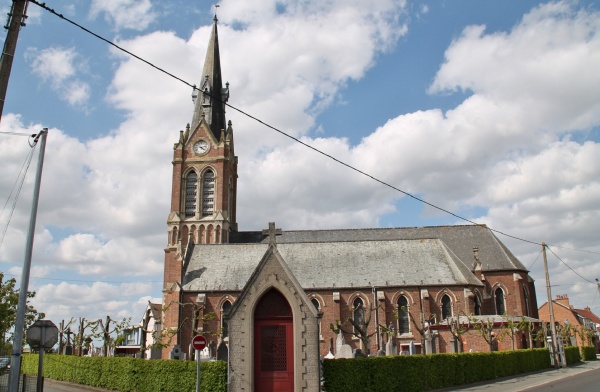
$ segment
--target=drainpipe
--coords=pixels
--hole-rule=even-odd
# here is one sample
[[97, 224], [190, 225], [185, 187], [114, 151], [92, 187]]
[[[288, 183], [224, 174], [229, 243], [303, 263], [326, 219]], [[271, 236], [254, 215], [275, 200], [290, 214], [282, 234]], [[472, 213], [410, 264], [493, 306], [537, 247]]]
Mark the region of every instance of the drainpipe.
[[372, 291], [374, 300], [374, 304], [376, 328], [376, 337], [377, 349], [377, 353], [379, 353], [380, 349], [380, 329], [379, 324], [378, 309], [377, 290], [375, 286], [372, 286]]
[[323, 315], [323, 312], [319, 311], [318, 310], [317, 317], [317, 352], [318, 384], [318, 392], [321, 392], [321, 387], [322, 367], [322, 363], [320, 351], [320, 338], [321, 332], [320, 327]]

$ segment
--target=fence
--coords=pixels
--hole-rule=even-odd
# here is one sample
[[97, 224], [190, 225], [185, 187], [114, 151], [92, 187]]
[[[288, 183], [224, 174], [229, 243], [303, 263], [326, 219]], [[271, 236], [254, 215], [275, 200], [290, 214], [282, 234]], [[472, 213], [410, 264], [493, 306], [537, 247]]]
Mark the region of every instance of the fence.
[[[0, 352], [0, 392], [8, 392], [9, 381], [10, 367], [11, 356], [9, 352]], [[37, 392], [37, 377], [20, 374], [19, 391], [21, 392]]]

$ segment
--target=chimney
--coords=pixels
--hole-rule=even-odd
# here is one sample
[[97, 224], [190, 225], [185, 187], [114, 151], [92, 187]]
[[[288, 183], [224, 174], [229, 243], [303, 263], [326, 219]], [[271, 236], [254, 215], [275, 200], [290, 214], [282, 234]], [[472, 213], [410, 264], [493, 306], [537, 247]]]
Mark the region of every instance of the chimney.
[[569, 303], [569, 299], [567, 294], [563, 294], [561, 295], [556, 295], [556, 302], [568, 308], [571, 308], [571, 306]]

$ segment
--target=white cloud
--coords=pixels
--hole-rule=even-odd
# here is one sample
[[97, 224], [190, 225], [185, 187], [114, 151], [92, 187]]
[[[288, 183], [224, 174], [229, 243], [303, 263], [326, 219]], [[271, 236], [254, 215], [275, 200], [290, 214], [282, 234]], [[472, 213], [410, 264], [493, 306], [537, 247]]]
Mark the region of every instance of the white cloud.
[[[222, 73], [231, 84], [231, 104], [380, 179], [450, 210], [473, 209], [484, 212], [474, 219], [515, 235], [574, 248], [597, 249], [595, 234], [600, 230], [598, 142], [578, 142], [585, 131], [600, 124], [600, 86], [599, 14], [575, 8], [572, 2], [540, 5], [509, 31], [488, 34], [482, 26], [470, 26], [450, 46], [429, 90], [435, 94], [468, 91], [472, 94], [449, 112], [433, 109], [401, 114], [378, 127], [356, 145], [342, 138], [308, 136], [317, 114], [326, 109], [349, 81], [365, 77], [381, 52], [388, 50], [406, 31], [403, 2], [381, 1], [366, 7], [360, 2], [250, 2], [227, 0], [219, 10]], [[134, 59], [119, 56], [107, 100], [126, 115], [126, 120], [110, 133], [83, 141], [52, 128], [49, 136], [36, 243], [41, 266], [53, 265], [66, 274], [76, 272], [94, 279], [116, 273], [126, 279], [160, 279], [170, 198], [172, 146], [192, 116], [191, 89]], [[395, 208], [399, 194], [281, 136], [229, 108], [227, 117], [233, 121], [239, 165], [238, 221], [242, 230], [261, 229], [274, 220], [285, 229], [374, 226]], [[40, 286], [37, 307], [49, 313], [78, 316], [85, 312], [130, 314], [137, 320], [151, 289], [158, 291], [161, 283], [128, 287], [112, 283], [62, 284]], [[155, 32], [119, 42], [126, 48], [192, 83], [199, 83], [210, 26], [199, 28], [187, 41], [170, 32]], [[49, 83], [78, 80], [80, 59], [75, 51], [61, 50], [46, 63], [35, 62], [34, 70]], [[0, 183], [2, 191], [11, 185], [9, 178], [28, 149], [17, 140], [1, 138], [0, 143]], [[563, 259], [579, 271], [600, 275], [592, 256], [566, 252]], [[0, 248], [0, 259], [13, 261], [22, 254], [14, 243], [22, 242], [23, 230], [10, 228], [10, 243]], [[532, 264], [540, 249], [501, 237], [526, 265]], [[2, 117], [1, 129], [36, 133], [39, 129], [11, 115]], [[92, 16], [118, 9], [124, 3], [111, 3], [104, 8], [97, 1]], [[19, 206], [14, 219], [22, 228], [28, 217], [26, 206]], [[561, 266], [555, 258], [552, 268], [560, 277]], [[533, 276], [539, 276], [540, 261], [533, 267]]]
[[94, 20], [98, 15], [103, 14], [106, 21], [114, 25], [115, 30], [128, 29], [137, 30], [139, 31], [144, 30], [156, 19], [157, 15], [152, 9], [152, 4], [150, 0], [93, 0], [90, 9], [90, 18]]
[[26, 54], [26, 58], [30, 63], [32, 71], [45, 82], [49, 83], [52, 89], [58, 93], [61, 99], [67, 101], [70, 105], [82, 107], [86, 104], [90, 97], [90, 87], [87, 83], [79, 79], [79, 75], [87, 70], [87, 64], [77, 53], [76, 48], [66, 48], [53, 47], [40, 50], [36, 48], [28, 48]]
[[[600, 92], [588, 86], [600, 85], [600, 75], [596, 71], [600, 66], [600, 18], [598, 12], [577, 10], [568, 1], [541, 5], [528, 13], [512, 31], [485, 35], [485, 26], [471, 26], [466, 28], [461, 37], [454, 41], [446, 52], [446, 61], [441, 67], [431, 87], [432, 93], [459, 90], [469, 90], [492, 102], [507, 104], [512, 101], [514, 106], [522, 107], [539, 131], [561, 132], [586, 129], [595, 125], [600, 121]], [[530, 125], [521, 118], [517, 118], [519, 124]]]

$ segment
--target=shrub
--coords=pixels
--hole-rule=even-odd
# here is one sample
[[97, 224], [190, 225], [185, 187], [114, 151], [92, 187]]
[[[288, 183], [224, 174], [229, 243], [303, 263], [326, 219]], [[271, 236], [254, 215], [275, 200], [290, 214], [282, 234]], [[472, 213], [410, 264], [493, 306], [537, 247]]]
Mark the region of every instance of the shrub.
[[[113, 357], [84, 357], [57, 355], [44, 355], [44, 377], [53, 379], [126, 392], [183, 391], [195, 391], [196, 375], [196, 363], [192, 361], [160, 360], [148, 360], [135, 358]], [[201, 363], [201, 389], [206, 391], [225, 392], [227, 388], [227, 363], [222, 361]], [[22, 373], [33, 375], [37, 374], [39, 356], [35, 354], [23, 355]]]
[[566, 362], [568, 366], [571, 365], [581, 362], [581, 357], [579, 349], [579, 347], [575, 346], [571, 346], [569, 347], [565, 347], [564, 349]]
[[470, 383], [544, 369], [550, 367], [550, 358], [548, 349], [535, 349], [484, 353], [466, 353], [405, 356], [326, 360], [323, 365], [324, 389], [329, 392], [396, 391], [423, 391], [453, 387]]
[[597, 358], [596, 354], [596, 350], [594, 346], [585, 346], [581, 347], [581, 356], [583, 361], [587, 361], [596, 360]]

